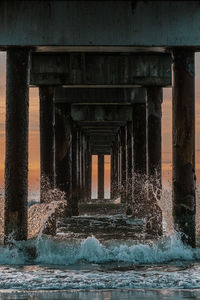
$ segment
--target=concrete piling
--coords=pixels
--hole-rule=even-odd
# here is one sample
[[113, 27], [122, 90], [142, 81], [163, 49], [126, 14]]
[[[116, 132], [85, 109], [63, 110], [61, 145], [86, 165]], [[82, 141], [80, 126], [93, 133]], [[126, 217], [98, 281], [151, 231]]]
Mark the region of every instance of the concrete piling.
[[114, 151], [113, 147], [112, 145], [111, 156], [110, 171], [110, 198], [113, 199], [114, 199], [114, 180], [115, 182], [114, 175]]
[[133, 183], [132, 190], [133, 194], [132, 199], [133, 197], [132, 208], [132, 215], [137, 217], [142, 216], [146, 208], [146, 193], [145, 189], [146, 175], [146, 108], [145, 93], [139, 103], [135, 103], [132, 105], [133, 111], [132, 131], [133, 141], [132, 161], [133, 167]]
[[91, 189], [92, 173], [92, 158], [90, 146], [89, 140], [87, 137], [86, 144], [86, 161], [85, 176], [85, 180], [86, 198], [86, 202], [90, 202], [91, 200]]
[[82, 183], [82, 201], [85, 202], [87, 198], [87, 194], [86, 179], [86, 152], [87, 144], [85, 135], [83, 133], [82, 138], [82, 177], [81, 175]]
[[155, 235], [162, 235], [162, 211], [159, 205], [159, 200], [160, 202], [162, 194], [161, 175], [161, 107], [163, 96], [162, 88], [158, 87], [148, 87], [147, 90], [147, 172], [148, 180], [147, 203], [147, 233]]
[[75, 216], [79, 214], [78, 206], [79, 200], [79, 190], [78, 163], [78, 156], [79, 152], [78, 143], [78, 131], [76, 127], [74, 126], [72, 130], [72, 193], [70, 198], [69, 207], [70, 210], [72, 215]]
[[56, 188], [64, 192], [66, 197], [69, 198], [71, 189], [72, 165], [71, 164], [71, 153], [70, 149], [71, 143], [71, 126], [70, 109], [70, 105], [66, 106], [63, 108], [56, 105], [55, 114], [55, 174], [55, 182]]
[[81, 132], [80, 128], [77, 128], [77, 174], [78, 178], [77, 187], [77, 191], [78, 199], [80, 199], [81, 195], [82, 182], [81, 181], [81, 172], [82, 170], [81, 165], [82, 159], [81, 155], [82, 157], [81, 141]]
[[133, 125], [131, 121], [128, 121], [126, 127], [126, 200], [126, 208], [127, 214], [132, 214], [132, 197], [133, 179], [133, 172], [132, 153], [133, 146], [132, 131], [132, 125]]
[[16, 240], [27, 240], [27, 212], [28, 190], [28, 131], [29, 109], [29, 90], [28, 86], [29, 66], [29, 49], [21, 47], [12, 47], [7, 50], [6, 100], [6, 149], [5, 172], [5, 205], [4, 228], [4, 239], [5, 243], [9, 243], [10, 236]]
[[120, 137], [120, 133], [118, 130], [117, 139], [117, 147], [118, 163], [118, 174], [117, 174], [118, 176], [117, 181], [118, 179], [117, 183], [118, 181], [117, 187], [118, 185], [118, 191], [117, 189], [118, 194], [117, 197], [121, 197], [121, 170], [122, 172], [121, 167], [121, 146]]
[[53, 102], [54, 88], [50, 87], [39, 87], [40, 107], [40, 201], [41, 203], [49, 201], [48, 194], [49, 190], [53, 189], [55, 184], [55, 151], [54, 128], [54, 104]]
[[126, 203], [126, 145], [125, 132], [125, 128], [124, 126], [120, 128], [120, 160], [121, 164], [120, 166], [121, 170], [120, 183], [120, 187], [121, 201], [122, 203]]
[[195, 84], [194, 69], [194, 50], [185, 48], [181, 49], [178, 48], [173, 51], [173, 69], [174, 73], [173, 86], [173, 104], [172, 108], [173, 112], [173, 215], [176, 228], [183, 233], [182, 239], [194, 248], [196, 243], [196, 238], [195, 234], [196, 230], [195, 221], [196, 207], [195, 190], [196, 186], [195, 165], [195, 93], [194, 88]]
[[111, 184], [113, 187], [113, 198], [117, 198], [118, 196], [118, 142], [116, 137], [115, 140], [113, 144], [113, 182], [111, 182]]
[[98, 199], [100, 200], [104, 199], [104, 155], [102, 154], [98, 154]]

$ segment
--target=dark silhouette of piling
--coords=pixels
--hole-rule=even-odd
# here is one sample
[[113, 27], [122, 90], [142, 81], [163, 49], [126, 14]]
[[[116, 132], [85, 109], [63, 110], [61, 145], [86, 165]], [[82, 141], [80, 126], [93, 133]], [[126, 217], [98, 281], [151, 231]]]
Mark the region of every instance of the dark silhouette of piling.
[[74, 127], [72, 131], [72, 192], [69, 203], [69, 209], [71, 212], [71, 214], [75, 216], [79, 214], [78, 206], [79, 200], [79, 187], [78, 168], [78, 152], [79, 154], [78, 147], [78, 132], [77, 128]]
[[55, 112], [55, 172], [55, 176], [56, 188], [64, 192], [67, 200], [70, 196], [71, 192], [72, 176], [72, 161], [71, 154], [72, 156], [71, 147], [71, 129], [72, 123], [71, 125], [70, 109], [70, 105], [66, 108], [66, 104], [64, 108], [60, 107], [56, 107]]
[[146, 206], [146, 197], [145, 186], [144, 186], [146, 178], [146, 109], [145, 98], [143, 98], [140, 103], [135, 103], [132, 105], [133, 111], [132, 131], [133, 139], [132, 157], [133, 171], [132, 177], [133, 179], [133, 194], [132, 215], [137, 217], [144, 213]]
[[147, 213], [147, 233], [155, 235], [162, 235], [162, 211], [159, 205], [159, 200], [160, 202], [162, 194], [161, 175], [161, 107], [163, 96], [162, 88], [158, 87], [148, 87], [147, 90], [147, 174], [148, 178]]
[[132, 130], [132, 121], [128, 121], [126, 127], [126, 204], [127, 214], [132, 214], [132, 206], [133, 180], [133, 164], [132, 157], [133, 159], [132, 150], [133, 145]]
[[21, 48], [14, 47], [7, 50], [7, 70], [6, 93], [6, 151], [5, 174], [5, 220], [4, 237], [5, 243], [8, 243], [10, 234], [16, 240], [27, 240], [27, 211], [28, 189], [28, 123], [29, 101], [28, 90], [29, 54], [29, 49], [21, 47]]
[[100, 154], [98, 154], [98, 199], [104, 199], [104, 155]]
[[39, 87], [40, 107], [40, 201], [41, 203], [49, 201], [47, 194], [48, 195], [49, 190], [53, 189], [55, 184], [54, 180], [55, 176], [54, 172], [55, 158], [55, 153], [54, 130], [54, 105], [53, 101], [54, 89], [53, 87]]
[[196, 241], [195, 233], [196, 231], [195, 221], [196, 207], [195, 190], [196, 186], [195, 167], [195, 95], [194, 88], [195, 84], [194, 69], [194, 52], [190, 49], [182, 48], [184, 49], [175, 49], [173, 52], [174, 63], [173, 68], [174, 72], [173, 93], [173, 212], [174, 222], [177, 227], [184, 235], [182, 236], [183, 240], [193, 247], [195, 247]]

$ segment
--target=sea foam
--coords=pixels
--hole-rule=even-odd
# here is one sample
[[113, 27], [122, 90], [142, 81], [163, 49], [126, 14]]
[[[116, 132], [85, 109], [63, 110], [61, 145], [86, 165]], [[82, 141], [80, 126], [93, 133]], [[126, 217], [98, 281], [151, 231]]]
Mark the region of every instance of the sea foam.
[[[123, 262], [133, 264], [156, 264], [165, 263], [177, 260], [190, 261], [200, 261], [200, 249], [198, 248], [194, 249], [189, 246], [183, 244], [178, 234], [163, 239], [157, 242], [149, 244], [141, 244], [111, 243], [108, 245], [101, 244], [95, 237], [88, 237], [87, 239], [80, 241], [60, 241], [49, 238], [41, 237], [35, 240], [24, 242], [15, 242], [12, 247], [6, 246], [0, 246], [0, 265], [9, 264], [24, 264], [30, 260], [35, 264], [60, 265], [70, 265], [79, 263], [83, 261], [90, 263]], [[35, 248], [36, 256], [35, 258], [31, 258], [26, 249]]]

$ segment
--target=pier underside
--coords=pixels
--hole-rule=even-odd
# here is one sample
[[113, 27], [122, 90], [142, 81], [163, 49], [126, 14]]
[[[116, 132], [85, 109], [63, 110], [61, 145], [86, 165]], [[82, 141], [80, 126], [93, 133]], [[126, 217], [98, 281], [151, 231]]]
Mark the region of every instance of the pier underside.
[[[103, 210], [105, 199], [105, 155], [110, 155], [110, 201], [118, 199], [125, 214], [131, 218], [144, 217], [145, 233], [157, 237], [163, 234], [161, 202], [162, 198], [161, 161], [161, 150], [162, 138], [161, 133], [163, 88], [173, 86], [172, 109], [173, 113], [173, 216], [177, 229], [187, 235], [182, 239], [194, 247], [196, 227], [195, 221], [196, 207], [195, 189], [196, 185], [195, 169], [194, 82], [194, 53], [200, 49], [200, 7], [198, 1], [139, 1], [11, 1], [0, 1], [0, 49], [7, 52], [6, 130], [5, 231], [5, 243], [13, 233], [16, 240], [27, 239], [28, 223], [27, 197], [28, 193], [28, 87], [38, 87], [40, 98], [40, 131], [41, 187], [40, 202], [45, 205], [51, 201], [52, 194], [61, 196], [67, 206], [66, 215], [72, 221], [77, 220], [77, 226], [81, 228], [82, 220], [79, 215], [84, 206], [92, 210], [91, 198], [92, 172], [92, 155], [98, 155], [98, 193], [96, 206], [101, 201]], [[112, 222], [98, 217], [98, 222], [105, 220], [105, 232]], [[123, 223], [124, 217], [114, 223], [117, 231], [118, 221]], [[91, 225], [91, 219], [85, 218], [84, 223]], [[124, 230], [128, 235], [129, 229], [127, 223]]]

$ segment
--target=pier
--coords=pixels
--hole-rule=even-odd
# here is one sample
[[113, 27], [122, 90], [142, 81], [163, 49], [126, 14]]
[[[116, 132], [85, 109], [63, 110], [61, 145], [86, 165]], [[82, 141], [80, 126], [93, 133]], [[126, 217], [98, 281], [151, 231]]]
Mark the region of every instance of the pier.
[[173, 216], [175, 228], [184, 234], [183, 241], [195, 248], [196, 243], [196, 203], [195, 146], [195, 67], [194, 54], [200, 50], [200, 28], [199, 24], [200, 6], [198, 1], [8, 1], [2, 0], [0, 4], [0, 49], [7, 52], [6, 107], [6, 148], [5, 171], [5, 232], [4, 240], [6, 244], [11, 233], [16, 240], [26, 240], [28, 227], [27, 205], [28, 199], [28, 143], [29, 87], [38, 87], [40, 100], [40, 199], [41, 203], [48, 202], [48, 191], [54, 189], [64, 192], [71, 217], [78, 217], [80, 207], [91, 202], [92, 167], [92, 155], [98, 155], [98, 201], [104, 201], [104, 155], [111, 155], [111, 200], [119, 199], [127, 215], [146, 220], [145, 232], [158, 238], [163, 235], [162, 220], [162, 211], [159, 204], [162, 196], [162, 166], [161, 152], [162, 136], [161, 132], [162, 116], [163, 88], [172, 86], [173, 92], [172, 100], [173, 174], [172, 184], [173, 194]]

